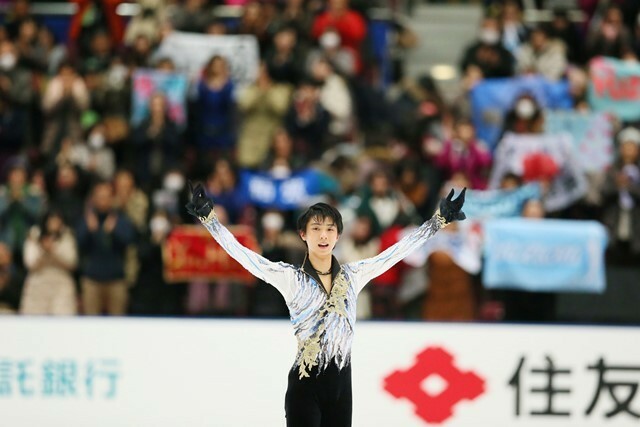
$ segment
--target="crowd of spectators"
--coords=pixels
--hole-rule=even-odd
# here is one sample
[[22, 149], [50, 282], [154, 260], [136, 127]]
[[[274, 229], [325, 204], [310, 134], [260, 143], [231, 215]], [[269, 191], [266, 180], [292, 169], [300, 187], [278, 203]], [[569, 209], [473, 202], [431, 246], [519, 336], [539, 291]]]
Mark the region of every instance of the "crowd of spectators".
[[[606, 9], [584, 0], [584, 23], [572, 22], [566, 10], [556, 10], [548, 25], [525, 24], [520, 3], [510, 0], [488, 2], [476, 40], [460, 54], [460, 91], [453, 101], [446, 100], [426, 68], [418, 79], [405, 76], [401, 55], [392, 55], [391, 75], [385, 77], [373, 47], [368, 9], [376, 2], [340, 0], [229, 0], [224, 3], [242, 10], [238, 19], [220, 19], [209, 0], [139, 0], [139, 13], [128, 21], [116, 13], [118, 0], [77, 0], [66, 40], [57, 40], [52, 30], [31, 14], [29, 0], [13, 0], [0, 26], [0, 312], [23, 314], [288, 316], [280, 294], [265, 283], [241, 284], [226, 280], [167, 283], [163, 274], [163, 243], [174, 226], [194, 223], [184, 209], [187, 180], [201, 180], [216, 203], [217, 215], [228, 225], [244, 224], [254, 230], [263, 254], [272, 260], [301, 263], [305, 247], [294, 231], [296, 213], [252, 206], [239, 189], [239, 170], [250, 169], [285, 177], [308, 166], [320, 170], [335, 183], [324, 198], [340, 208], [347, 223], [336, 254], [342, 263], [375, 255], [398, 240], [404, 228], [430, 218], [442, 193], [452, 186], [486, 190], [493, 154], [477, 136], [470, 117], [469, 92], [482, 79], [538, 73], [550, 80], [570, 79], [575, 109], [586, 110], [587, 61], [599, 55], [637, 61], [640, 54], [640, 25], [637, 1], [611, 1]], [[358, 317], [382, 319], [472, 320], [476, 319], [553, 320], [553, 296], [484, 292], [479, 278], [464, 271], [445, 253], [434, 253], [423, 268], [401, 263], [371, 283], [359, 298]], [[181, 128], [169, 116], [166, 96], [156, 92], [149, 102], [149, 114], [139, 125], [131, 125], [131, 76], [140, 68], [180, 72], [170, 58], [155, 55], [159, 44], [174, 31], [224, 35], [246, 34], [257, 37], [261, 55], [258, 75], [254, 83], [240, 88], [231, 77], [228, 57], [213, 56], [189, 90], [187, 127]], [[611, 232], [608, 262], [637, 262], [640, 254], [640, 132], [629, 123], [616, 122], [616, 162], [592, 191], [600, 197], [579, 201], [554, 217], [601, 220]], [[541, 133], [543, 116], [534, 98], [519, 98], [505, 120], [504, 132]], [[391, 19], [390, 38], [394, 53], [415, 47], [416, 35], [400, 21]], [[530, 200], [523, 208], [523, 217], [549, 217], [539, 200]], [[521, 185], [526, 178], [511, 174], [502, 180], [503, 189]]]

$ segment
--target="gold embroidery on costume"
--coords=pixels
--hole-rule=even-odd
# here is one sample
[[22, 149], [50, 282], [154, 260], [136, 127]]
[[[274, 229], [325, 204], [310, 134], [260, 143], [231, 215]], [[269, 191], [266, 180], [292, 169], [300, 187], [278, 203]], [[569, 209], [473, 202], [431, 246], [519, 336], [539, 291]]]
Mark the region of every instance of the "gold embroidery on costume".
[[[299, 378], [309, 377], [309, 370], [318, 364], [318, 357], [322, 351], [321, 342], [322, 335], [325, 330], [325, 325], [323, 322], [317, 331], [304, 341], [299, 341], [298, 348], [298, 357], [296, 362], [299, 366]], [[328, 298], [320, 311], [320, 317], [323, 318], [330, 313], [334, 313], [340, 316], [348, 317], [346, 302], [347, 298], [347, 292], [349, 284], [343, 271], [341, 269], [333, 282], [332, 288]]]
[[443, 228], [447, 226], [448, 224], [446, 221], [446, 220], [438, 211], [435, 216], [436, 219], [440, 225], [440, 228]]
[[328, 300], [325, 306], [328, 312], [332, 312], [345, 317], [347, 316], [347, 311], [346, 304], [348, 283], [344, 274], [341, 270], [336, 277]]
[[298, 359], [299, 369], [299, 378], [309, 377], [308, 369], [309, 370], [318, 364], [318, 355], [321, 350], [320, 337], [324, 329], [324, 325], [322, 325], [319, 330], [306, 340], [299, 342], [299, 355]]
[[207, 217], [199, 217], [200, 221], [204, 224], [206, 224], [210, 223], [215, 219], [217, 219], [217, 216], [214, 209], [212, 209], [208, 215]]

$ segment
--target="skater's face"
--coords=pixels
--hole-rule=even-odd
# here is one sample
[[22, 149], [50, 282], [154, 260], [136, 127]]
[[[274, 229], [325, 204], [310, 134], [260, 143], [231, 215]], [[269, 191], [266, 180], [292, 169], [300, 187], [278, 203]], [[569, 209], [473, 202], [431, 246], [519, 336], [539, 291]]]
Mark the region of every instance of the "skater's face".
[[331, 253], [337, 242], [339, 237], [338, 228], [332, 219], [328, 217], [322, 218], [312, 217], [307, 224], [306, 229], [300, 233], [301, 237], [307, 244], [309, 252], [312, 252], [318, 255], [327, 255]]

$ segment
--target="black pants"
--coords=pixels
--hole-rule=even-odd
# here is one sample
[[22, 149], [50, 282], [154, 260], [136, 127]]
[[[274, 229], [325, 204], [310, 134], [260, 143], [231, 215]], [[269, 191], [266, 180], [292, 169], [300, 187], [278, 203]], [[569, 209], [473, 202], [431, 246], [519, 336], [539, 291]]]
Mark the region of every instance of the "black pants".
[[285, 399], [285, 407], [287, 427], [350, 427], [352, 418], [352, 400], [351, 369], [350, 365], [340, 370], [333, 362], [323, 371], [318, 374], [317, 368], [312, 369], [309, 376], [299, 380], [298, 369], [293, 369], [289, 372], [288, 381], [288, 387]]

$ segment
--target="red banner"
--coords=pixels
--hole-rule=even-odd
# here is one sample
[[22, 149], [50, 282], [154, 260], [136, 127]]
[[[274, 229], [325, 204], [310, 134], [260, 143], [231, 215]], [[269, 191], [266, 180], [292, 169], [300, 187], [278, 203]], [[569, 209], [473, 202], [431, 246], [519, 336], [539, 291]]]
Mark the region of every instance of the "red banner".
[[[165, 280], [169, 282], [177, 282], [198, 279], [205, 279], [209, 280], [224, 279], [250, 283], [256, 280], [253, 276], [236, 261], [229, 256], [204, 227], [187, 225], [174, 228], [168, 237], [163, 249], [164, 267]], [[228, 228], [242, 245], [258, 253], [260, 249], [252, 228], [245, 226], [234, 226]]]

